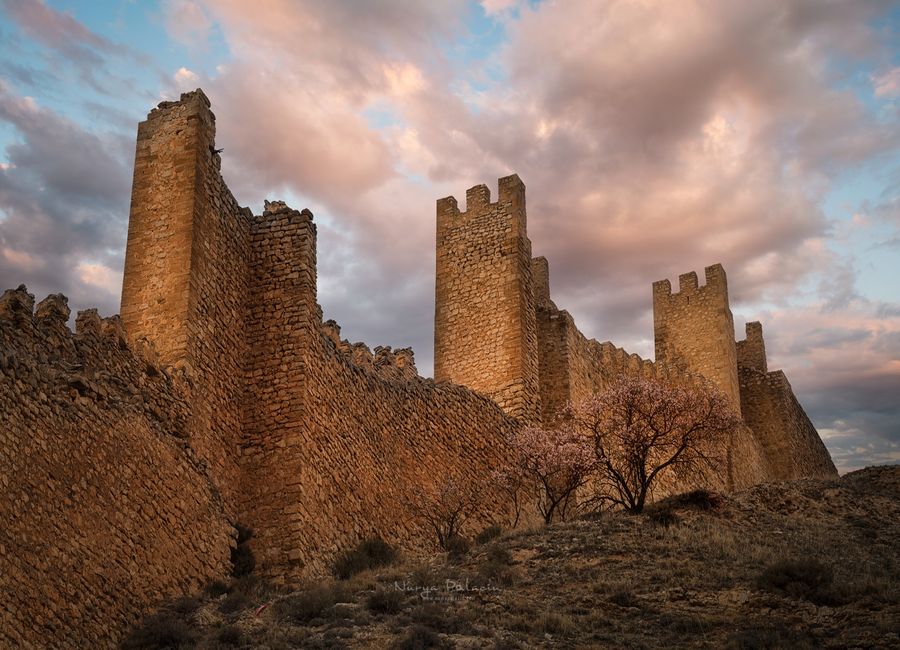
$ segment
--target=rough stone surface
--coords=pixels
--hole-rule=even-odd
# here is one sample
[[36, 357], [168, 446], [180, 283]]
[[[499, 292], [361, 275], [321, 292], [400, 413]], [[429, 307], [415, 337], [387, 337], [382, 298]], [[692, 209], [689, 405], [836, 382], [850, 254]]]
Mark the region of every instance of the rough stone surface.
[[742, 407], [745, 421], [760, 441], [771, 470], [767, 480], [786, 480], [801, 477], [827, 477], [836, 475], [836, 469], [826, 448], [813, 425], [797, 400], [783, 371], [760, 372], [750, 368], [740, 368], [740, 380]]
[[744, 420], [754, 433], [762, 448], [770, 469], [767, 480], [787, 480], [804, 477], [830, 477], [836, 475], [836, 469], [826, 447], [797, 399], [783, 371], [768, 372], [762, 325], [758, 322], [746, 323], [746, 339], [737, 343], [738, 368], [742, 414]]
[[189, 428], [193, 443], [207, 463], [233, 517], [234, 491], [239, 483], [238, 452], [243, 412], [244, 366], [248, 342], [243, 326], [249, 293], [248, 236], [252, 219], [250, 210], [239, 207], [219, 174], [220, 159], [214, 148], [215, 118], [203, 92], [185, 93], [179, 102], [163, 102], [139, 125], [121, 307], [122, 323], [130, 340], [144, 338], [153, 343], [163, 364], [175, 366], [193, 382], [195, 393]]
[[[568, 402], [589, 395], [623, 373], [641, 373], [690, 382], [701, 376], [723, 388], [746, 419], [728, 443], [728, 471], [704, 481], [727, 490], [777, 478], [833, 475], [835, 467], [781, 372], [768, 373], [761, 327], [748, 327], [748, 340], [735, 344], [723, 269], [709, 266], [704, 288], [688, 273], [676, 295], [665, 281], [654, 285], [657, 361], [653, 362], [581, 335], [570, 315], [551, 301], [548, 260], [532, 257], [526, 230], [525, 187], [516, 175], [500, 179], [497, 203], [483, 184], [468, 190], [465, 213], [451, 196], [437, 202], [435, 381], [417, 375], [413, 351], [341, 340], [339, 324], [323, 320], [316, 293], [316, 226], [309, 210], [295, 211], [280, 201], [267, 201], [260, 217], [237, 204], [221, 177], [213, 113], [200, 90], [161, 104], [139, 125], [121, 315], [102, 319], [94, 309], [78, 313], [72, 335], [65, 296], [53, 294], [37, 305], [23, 286], [0, 295], [0, 596], [0, 647], [111, 647], [140, 611], [226, 573], [237, 522], [255, 530], [251, 543], [260, 572], [282, 582], [324, 573], [336, 553], [373, 534], [412, 550], [428, 539], [408, 505], [449, 478], [467, 485], [484, 481], [506, 457], [505, 435], [526, 423], [547, 422]], [[485, 522], [509, 505], [490, 491], [485, 494]], [[666, 484], [663, 492], [686, 486]]]
[[257, 532], [252, 543], [264, 573], [283, 580], [324, 573], [336, 551], [350, 547], [365, 537], [377, 535], [406, 547], [421, 546], [427, 535], [402, 507], [421, 486], [432, 486], [449, 477], [478, 481], [503, 460], [504, 435], [517, 424], [493, 402], [462, 387], [430, 381], [415, 375], [412, 350], [376, 346], [374, 357], [363, 344], [350, 345], [340, 339], [340, 327], [333, 321], [322, 322], [316, 299], [316, 233], [311, 214], [281, 206], [254, 221], [251, 238], [251, 295], [259, 297], [248, 310], [247, 329], [249, 338], [248, 387], [242, 447], [242, 520]]
[[101, 321], [94, 310], [78, 314], [78, 333], [73, 335], [59, 319], [68, 311], [64, 298], [53, 296], [42, 302], [44, 315], [30, 313], [35, 300], [22, 288], [6, 292], [0, 300], [0, 564], [0, 648], [116, 647], [118, 632], [132, 624], [138, 614], [162, 600], [184, 594], [227, 572], [233, 530], [207, 466], [187, 438], [193, 400], [189, 385], [122, 345], [115, 327]]

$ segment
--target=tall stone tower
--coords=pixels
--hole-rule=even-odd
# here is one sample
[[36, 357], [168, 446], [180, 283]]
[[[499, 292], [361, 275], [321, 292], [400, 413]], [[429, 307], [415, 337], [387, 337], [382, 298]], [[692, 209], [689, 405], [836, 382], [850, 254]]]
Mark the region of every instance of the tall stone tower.
[[499, 179], [499, 194], [497, 202], [492, 203], [488, 186], [480, 185], [470, 188], [466, 195], [466, 210], [461, 213], [455, 198], [448, 197], [437, 201], [435, 348], [435, 380], [461, 384], [489, 396], [512, 416], [529, 421], [536, 419], [540, 414], [537, 338], [530, 241], [526, 233], [525, 185], [516, 174]]
[[196, 275], [193, 244], [196, 229], [200, 226], [202, 209], [198, 204], [198, 185], [203, 173], [204, 157], [211, 157], [206, 145], [213, 143], [215, 126], [206, 96], [197, 92], [184, 103], [154, 109], [138, 127], [133, 185], [121, 305], [121, 315], [126, 329], [133, 338], [147, 338], [153, 342], [165, 364], [183, 363], [189, 356], [189, 313], [196, 308], [196, 291], [192, 291], [192, 273]]
[[653, 283], [653, 305], [656, 361], [674, 365], [702, 376], [713, 382], [731, 401], [737, 413], [741, 412], [740, 390], [737, 371], [737, 358], [733, 319], [728, 300], [726, 273], [720, 263], [705, 268], [706, 284], [699, 287], [695, 271], [679, 276], [679, 292], [673, 294], [668, 279]]
[[162, 363], [183, 369], [194, 387], [189, 431], [193, 448], [206, 460], [216, 484], [227, 498], [235, 488], [237, 448], [241, 430], [241, 399], [244, 389], [243, 367], [247, 348], [244, 333], [244, 312], [248, 286], [247, 239], [252, 215], [248, 209], [239, 207], [220, 175], [220, 157], [215, 151], [215, 118], [206, 95], [200, 90], [183, 94], [180, 101], [160, 103], [138, 127], [133, 185], [120, 315], [131, 340], [146, 339], [154, 345]]

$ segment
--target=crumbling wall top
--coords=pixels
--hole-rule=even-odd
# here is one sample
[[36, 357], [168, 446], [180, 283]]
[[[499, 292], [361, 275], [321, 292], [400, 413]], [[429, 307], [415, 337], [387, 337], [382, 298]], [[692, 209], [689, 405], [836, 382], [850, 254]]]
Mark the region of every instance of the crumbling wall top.
[[407, 381], [415, 379], [424, 379], [418, 373], [415, 362], [413, 349], [409, 347], [393, 349], [389, 346], [376, 346], [373, 352], [365, 343], [359, 342], [352, 343], [345, 339], [341, 339], [341, 327], [334, 319], [324, 321], [320, 329], [323, 336], [338, 354], [345, 361], [367, 372], [373, 372], [383, 379], [398, 381]]
[[215, 121], [215, 116], [210, 109], [211, 107], [211, 102], [202, 89], [198, 88], [193, 91], [182, 93], [179, 100], [175, 101], [162, 101], [148, 113], [147, 119], [154, 119], [164, 114], [170, 110], [181, 107], [193, 106], [204, 109]]

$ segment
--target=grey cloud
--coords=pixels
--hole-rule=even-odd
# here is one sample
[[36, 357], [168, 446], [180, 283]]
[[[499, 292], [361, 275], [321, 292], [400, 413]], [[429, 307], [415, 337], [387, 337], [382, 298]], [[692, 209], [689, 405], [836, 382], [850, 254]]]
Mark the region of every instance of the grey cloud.
[[[900, 331], [896, 327], [897, 305], [863, 303], [850, 316], [836, 312], [808, 310], [773, 319], [774, 327], [766, 330], [766, 344], [771, 368], [785, 367], [795, 392], [815, 425], [822, 431], [827, 445], [842, 469], [880, 462], [900, 462], [900, 401], [900, 375], [895, 370], [900, 357]], [[896, 312], [893, 316], [881, 314], [886, 311]]]
[[[722, 3], [714, 8], [683, 4], [667, 9], [678, 15], [681, 32], [662, 30], [663, 40], [655, 43], [653, 25], [668, 18], [658, 5], [572, 3], [540, 6], [511, 29], [512, 41], [506, 53], [513, 91], [512, 108], [501, 112], [504, 129], [480, 112], [477, 119], [458, 120], [459, 108], [450, 102], [444, 110], [453, 120], [435, 121], [442, 100], [433, 99], [411, 119], [429, 135], [443, 167], [484, 174], [471, 160], [501, 161], [495, 168], [515, 169], [527, 182], [533, 239], [554, 265], [558, 302], [579, 301], [580, 287], [613, 285], [617, 291], [640, 295], [652, 281], [720, 260], [729, 271], [734, 303], [782, 299], [809, 273], [827, 268], [831, 258], [806, 244], [827, 235], [827, 226], [814, 194], [806, 194], [803, 185], [890, 149], [899, 137], [895, 125], [878, 125], [865, 118], [863, 106], [849, 93], [830, 90], [822, 62], [834, 52], [831, 36], [848, 33], [848, 55], [871, 55], [879, 46], [864, 23], [880, 6], [825, 8], [809, 3], [784, 7], [782, 3]], [[748, 139], [730, 171], [698, 146], [711, 119], [723, 112], [737, 115], [737, 137], [743, 125]], [[853, 298], [852, 279], [831, 291], [835, 307]], [[642, 311], [635, 306], [610, 317], [623, 330]], [[548, 138], [539, 139], [532, 129], [539, 118], [559, 123]], [[464, 147], [446, 136], [448, 122], [470, 135]], [[802, 174], [785, 178], [782, 170], [794, 166]], [[749, 112], [741, 125], [740, 106]], [[471, 142], [481, 149], [473, 155]]]
[[128, 193], [130, 185], [130, 164], [122, 138], [114, 135], [102, 136], [87, 132], [75, 124], [14, 94], [5, 86], [0, 88], [0, 119], [15, 127], [20, 140], [5, 149], [9, 167], [0, 172], [0, 208], [5, 216], [0, 222], [0, 285], [7, 287], [25, 283], [33, 293], [42, 294], [59, 291], [69, 294], [75, 306], [82, 308], [96, 303], [108, 313], [118, 311], [118, 296], [84, 280], [78, 267], [82, 263], [102, 264], [114, 273], [120, 273], [128, 209]]
[[804, 333], [803, 337], [796, 341], [788, 350], [790, 354], [807, 355], [817, 348], [828, 348], [839, 347], [848, 343], [858, 343], [863, 342], [873, 337], [872, 333], [869, 329], [858, 328], [854, 329], [832, 328], [823, 329], [817, 328]]
[[811, 418], [818, 427], [823, 429], [850, 428], [864, 433], [867, 440], [880, 446], [900, 444], [900, 405], [895, 397], [900, 393], [900, 377], [889, 374], [873, 374], [868, 376], [854, 376], [805, 393], [804, 401]]

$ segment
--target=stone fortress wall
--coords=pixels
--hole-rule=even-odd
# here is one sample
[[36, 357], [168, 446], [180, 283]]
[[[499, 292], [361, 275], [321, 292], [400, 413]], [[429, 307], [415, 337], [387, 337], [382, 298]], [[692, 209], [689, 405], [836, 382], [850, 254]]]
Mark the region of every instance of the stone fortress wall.
[[[744, 425], [733, 432], [727, 450], [727, 472], [712, 480], [716, 489], [738, 489], [769, 480], [834, 475], [837, 469], [781, 371], [768, 373], [761, 324], [748, 323], [746, 341], [736, 342], [724, 268], [718, 264], [705, 268], [705, 285], [699, 285], [696, 272], [680, 275], [678, 292], [673, 293], [668, 279], [652, 285], [656, 361], [645, 360], [607, 342], [600, 343], [581, 334], [569, 312], [559, 309], [551, 298], [549, 264], [545, 257], [530, 257], [532, 247], [525, 228], [524, 183], [515, 175], [499, 179], [498, 202], [491, 203], [489, 189], [482, 184], [468, 190], [464, 213], [453, 196], [437, 201], [437, 264], [435, 334], [435, 377], [462, 384], [489, 395], [519, 421], [537, 421], [550, 426], [561, 409], [600, 390], [624, 373], [660, 377], [679, 383], [707, 379], [729, 398], [734, 410], [743, 415]], [[509, 386], [514, 386], [516, 401], [509, 401]], [[494, 363], [504, 371], [494, 375]]]
[[[161, 104], [139, 125], [120, 320], [79, 312], [74, 335], [68, 329], [65, 297], [51, 295], [37, 307], [23, 286], [0, 298], [0, 483], [0, 596], [0, 647], [111, 647], [141, 611], [226, 574], [237, 522], [252, 528], [259, 571], [280, 581], [321, 574], [337, 552], [373, 534], [408, 548], [421, 547], [426, 537], [406, 504], [450, 478], [466, 482], [482, 481], [505, 458], [505, 435], [526, 423], [550, 422], [563, 405], [598, 390], [625, 371], [689, 380], [695, 373], [718, 383], [742, 411], [746, 424], [731, 440], [729, 472], [714, 486], [729, 489], [776, 478], [834, 474], [833, 463], [781, 372], [768, 373], [760, 328], [750, 324], [747, 341], [734, 343], [723, 269], [710, 266], [704, 288], [688, 275], [674, 297], [663, 282], [654, 285], [657, 363], [586, 338], [550, 298], [548, 263], [532, 256], [526, 229], [525, 186], [516, 175], [501, 179], [496, 203], [484, 185], [468, 190], [465, 212], [451, 196], [437, 202], [435, 381], [418, 376], [412, 351], [342, 341], [338, 324], [324, 320], [316, 296], [316, 229], [311, 212], [268, 201], [261, 216], [239, 206], [221, 178], [213, 112], [200, 90]], [[505, 504], [489, 493], [487, 517], [497, 516]]]
[[127, 344], [119, 318], [100, 319], [94, 309], [79, 313], [74, 335], [68, 328], [69, 311], [64, 296], [49, 296], [34, 309], [34, 299], [22, 286], [0, 296], [0, 592], [0, 648], [61, 648], [114, 647], [119, 634], [133, 622], [136, 615], [166, 599], [196, 590], [205, 582], [228, 572], [233, 530], [223, 497], [213, 479], [213, 470], [196, 449], [189, 427], [194, 411], [194, 393], [189, 382], [160, 366], [152, 351], [139, 343]]
[[[493, 401], [467, 388], [418, 377], [411, 350], [348, 344], [333, 321], [324, 322], [316, 298], [316, 232], [311, 213], [271, 202], [259, 217], [238, 206], [219, 174], [220, 159], [214, 148], [215, 120], [205, 96], [198, 91], [159, 105], [139, 127], [120, 321], [81, 311], [75, 335], [68, 330], [65, 298], [51, 296], [33, 311], [34, 300], [24, 288], [7, 292], [0, 303], [0, 436], [0, 479], [5, 487], [0, 499], [0, 594], [3, 598], [0, 647], [114, 647], [122, 632], [146, 609], [227, 574], [237, 522], [253, 528], [258, 571], [280, 581], [323, 574], [337, 552], [375, 534], [410, 549], [425, 546], [431, 538], [403, 505], [450, 478], [469, 483], [481, 480], [504, 459], [505, 436], [519, 424]], [[488, 493], [487, 517], [500, 515], [500, 498]]]

